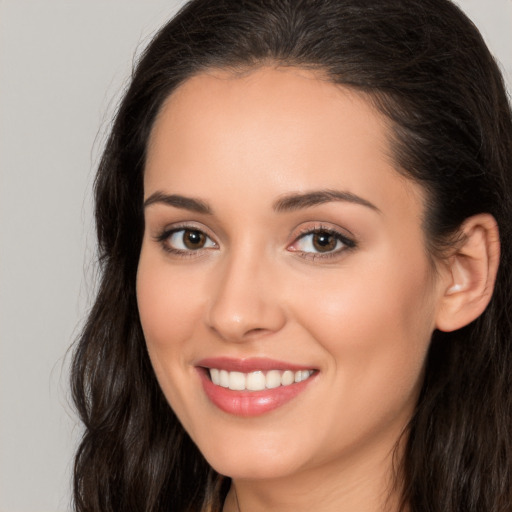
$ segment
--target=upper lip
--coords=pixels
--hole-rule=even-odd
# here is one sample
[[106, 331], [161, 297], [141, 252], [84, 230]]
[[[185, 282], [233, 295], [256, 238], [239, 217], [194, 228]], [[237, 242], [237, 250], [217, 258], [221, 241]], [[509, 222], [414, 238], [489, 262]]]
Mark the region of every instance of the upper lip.
[[267, 358], [252, 358], [240, 359], [228, 357], [214, 357], [202, 359], [197, 362], [195, 366], [207, 368], [212, 368], [229, 371], [236, 371], [244, 373], [248, 373], [256, 371], [285, 370], [290, 370], [294, 371], [303, 370], [310, 370], [315, 368], [307, 365], [296, 364]]

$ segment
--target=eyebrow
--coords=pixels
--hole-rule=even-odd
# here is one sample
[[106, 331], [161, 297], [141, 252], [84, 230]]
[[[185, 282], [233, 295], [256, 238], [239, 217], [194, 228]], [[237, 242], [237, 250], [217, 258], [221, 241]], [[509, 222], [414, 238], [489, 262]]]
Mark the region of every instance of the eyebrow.
[[333, 190], [320, 190], [304, 193], [295, 193], [287, 195], [279, 199], [274, 203], [273, 207], [276, 212], [288, 212], [311, 207], [330, 202], [339, 201], [352, 203], [364, 206], [380, 213], [380, 210], [373, 204], [367, 200], [350, 192]]
[[[273, 209], [279, 213], [300, 210], [330, 202], [339, 201], [352, 203], [364, 206], [380, 213], [380, 210], [370, 202], [352, 193], [344, 191], [328, 190], [321, 190], [304, 193], [294, 193], [286, 195], [276, 201], [273, 205]], [[205, 201], [198, 199], [175, 194], [167, 194], [157, 191], [144, 201], [144, 208], [154, 204], [158, 203], [203, 214], [212, 215], [212, 208]]]
[[212, 214], [212, 210], [208, 204], [202, 200], [183, 196], [176, 194], [164, 194], [163, 192], [157, 191], [147, 198], [144, 202], [144, 208], [157, 203], [163, 204], [203, 214]]

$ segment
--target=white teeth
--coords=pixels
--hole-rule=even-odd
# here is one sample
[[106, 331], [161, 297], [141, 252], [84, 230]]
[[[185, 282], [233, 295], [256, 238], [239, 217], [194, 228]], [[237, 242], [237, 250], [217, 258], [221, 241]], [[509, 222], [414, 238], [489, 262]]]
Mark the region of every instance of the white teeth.
[[235, 371], [231, 372], [214, 368], [210, 368], [209, 373], [213, 384], [233, 390], [240, 391], [246, 390], [251, 391], [260, 391], [266, 389], [273, 389], [282, 386], [286, 386], [306, 380], [313, 374], [313, 370], [300, 370], [295, 372], [290, 370], [280, 371], [282, 370], [271, 370], [266, 372], [260, 371], [245, 373]]
[[246, 385], [246, 389], [252, 391], [257, 391], [265, 389], [266, 385], [266, 379], [265, 374], [261, 371], [251, 372], [251, 373], [247, 374]]
[[294, 372], [287, 370], [282, 375], [281, 380], [281, 384], [284, 386], [290, 385], [290, 384], [294, 383]]
[[238, 372], [229, 372], [229, 389], [234, 390], [245, 390], [246, 386], [246, 376], [244, 373]]
[[221, 385], [220, 384], [219, 370], [214, 368], [213, 368], [211, 369], [210, 370], [210, 376], [213, 383], [217, 385]]
[[266, 387], [269, 389], [278, 388], [281, 384], [281, 372], [277, 370], [272, 370], [267, 372], [266, 379]]
[[312, 372], [308, 370], [302, 370], [301, 373], [301, 381], [308, 379]]
[[225, 370], [220, 370], [219, 375], [219, 382], [220, 386], [227, 388], [229, 387], [229, 372], [228, 372]]

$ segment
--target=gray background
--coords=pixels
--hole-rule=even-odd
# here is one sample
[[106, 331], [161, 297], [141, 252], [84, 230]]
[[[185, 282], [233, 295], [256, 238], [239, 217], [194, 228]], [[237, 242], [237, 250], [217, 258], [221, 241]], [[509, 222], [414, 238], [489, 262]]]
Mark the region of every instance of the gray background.
[[[95, 168], [111, 117], [130, 71], [133, 59], [154, 32], [184, 1], [156, 0], [90, 0], [81, 2], [65, 0], [0, 0], [0, 512], [57, 512], [71, 509], [69, 490], [72, 454], [81, 430], [69, 402], [68, 383], [69, 348], [90, 305], [94, 290], [94, 233], [91, 217], [91, 188]], [[501, 63], [511, 88], [512, 80], [512, 0], [460, 0], [460, 4], [476, 23]]]

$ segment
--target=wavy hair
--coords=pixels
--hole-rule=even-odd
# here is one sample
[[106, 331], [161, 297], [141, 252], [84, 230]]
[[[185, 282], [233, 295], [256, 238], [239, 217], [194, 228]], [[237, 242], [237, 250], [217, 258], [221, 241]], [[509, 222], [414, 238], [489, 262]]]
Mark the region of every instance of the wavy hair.
[[429, 254], [440, 254], [466, 217], [485, 211], [493, 215], [500, 229], [501, 261], [493, 297], [486, 311], [473, 323], [453, 333], [435, 332], [431, 343], [421, 395], [406, 433], [406, 448], [395, 469], [403, 506], [414, 512], [505, 512], [512, 508], [512, 180], [512, 128], [511, 113], [502, 77], [478, 30], [456, 6], [447, 0], [193, 0], [162, 28], [142, 54], [117, 113], [95, 180], [95, 212], [101, 279], [98, 294], [75, 349], [72, 370], [72, 394], [85, 429], [74, 463], [74, 504], [76, 512], [151, 512], [220, 511], [229, 485], [205, 461], [180, 424], [160, 390], [149, 360], [139, 319], [135, 291], [136, 272], [143, 233], [143, 177], [147, 142], [153, 123], [165, 99], [188, 78], [210, 68], [245, 70], [268, 64], [321, 70], [330, 81], [364, 92], [389, 119], [397, 170], [421, 185], [427, 193], [425, 225]]

